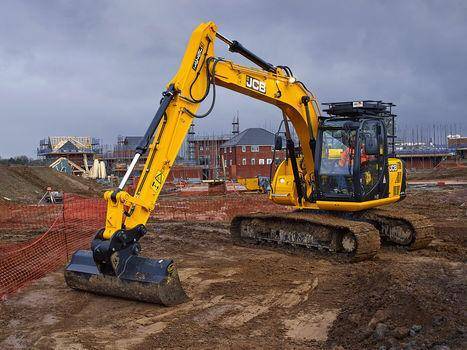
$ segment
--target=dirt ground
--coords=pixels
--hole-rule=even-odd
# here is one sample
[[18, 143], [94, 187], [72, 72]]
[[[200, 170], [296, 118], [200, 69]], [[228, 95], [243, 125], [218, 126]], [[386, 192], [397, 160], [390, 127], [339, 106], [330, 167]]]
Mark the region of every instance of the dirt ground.
[[174, 307], [166, 307], [89, 294], [68, 289], [60, 271], [41, 279], [0, 304], [0, 349], [160, 349], [179, 348], [224, 349], [384, 349], [466, 349], [466, 245], [467, 189], [443, 187], [429, 190], [416, 190], [395, 208], [402, 210], [408, 208], [432, 217], [437, 228], [435, 241], [426, 249], [410, 253], [393, 247], [384, 247], [374, 260], [353, 264], [343, 264], [328, 256], [317, 253], [295, 255], [282, 251], [235, 246], [230, 243], [227, 224], [178, 222], [153, 224], [150, 229], [158, 234], [143, 237], [143, 254], [150, 257], [171, 257], [176, 261], [184, 288], [190, 297], [190, 302]]
[[433, 169], [426, 169], [408, 170], [408, 179], [411, 180], [467, 180], [467, 161], [463, 160], [460, 167], [446, 168], [441, 166], [437, 168]]
[[76, 176], [70, 176], [66, 174], [55, 171], [49, 167], [39, 166], [12, 166], [0, 165], [0, 203], [6, 203], [10, 202], [21, 203], [37, 203], [46, 191], [47, 187], [51, 187], [55, 191], [60, 191], [79, 194], [89, 196], [95, 196], [103, 192], [103, 187], [96, 183], [94, 180], [86, 179]]

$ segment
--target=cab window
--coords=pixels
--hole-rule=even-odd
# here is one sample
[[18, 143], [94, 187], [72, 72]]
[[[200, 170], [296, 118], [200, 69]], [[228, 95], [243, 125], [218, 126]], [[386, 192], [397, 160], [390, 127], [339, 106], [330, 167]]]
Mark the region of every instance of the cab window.
[[320, 185], [321, 191], [327, 195], [353, 195], [353, 165], [356, 136], [356, 130], [330, 129], [323, 131], [322, 137], [321, 162], [319, 169]]

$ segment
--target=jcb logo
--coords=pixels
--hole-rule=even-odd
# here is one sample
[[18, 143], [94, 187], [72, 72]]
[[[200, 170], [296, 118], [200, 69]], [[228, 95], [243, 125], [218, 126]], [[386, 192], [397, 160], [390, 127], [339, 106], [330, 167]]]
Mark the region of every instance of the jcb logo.
[[393, 164], [389, 166], [389, 171], [391, 172], [395, 172], [399, 169], [398, 168], [397, 164]]
[[260, 81], [259, 80], [249, 76], [246, 76], [246, 87], [247, 87], [260, 92], [264, 94], [266, 93], [266, 85], [264, 82]]
[[196, 71], [198, 65], [200, 60], [200, 58], [203, 52], [204, 48], [203, 44], [201, 43], [195, 57], [193, 64], [192, 69]]

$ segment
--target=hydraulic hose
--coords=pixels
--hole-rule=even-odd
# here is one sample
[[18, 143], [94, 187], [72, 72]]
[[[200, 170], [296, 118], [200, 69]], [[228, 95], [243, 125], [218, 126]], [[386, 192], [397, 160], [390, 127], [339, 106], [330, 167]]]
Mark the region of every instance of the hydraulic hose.
[[[219, 61], [224, 61], [220, 58], [216, 58], [210, 57], [205, 60], [208, 66], [206, 70], [207, 72], [207, 87], [204, 95], [201, 100], [193, 100], [193, 102], [199, 103], [205, 100], [210, 90], [210, 86], [212, 83], [212, 102], [210, 107], [207, 112], [202, 114], [198, 115], [185, 108], [184, 111], [191, 115], [192, 117], [200, 119], [208, 116], [212, 111], [215, 105], [216, 98], [215, 75], [216, 66]], [[209, 68], [210, 61], [214, 61], [212, 68], [212, 73], [211, 75]], [[190, 87], [190, 96], [191, 94], [191, 87], [193, 86], [194, 82]], [[194, 81], [196, 82], [196, 77]], [[205, 62], [203, 62], [203, 66], [204, 64]]]

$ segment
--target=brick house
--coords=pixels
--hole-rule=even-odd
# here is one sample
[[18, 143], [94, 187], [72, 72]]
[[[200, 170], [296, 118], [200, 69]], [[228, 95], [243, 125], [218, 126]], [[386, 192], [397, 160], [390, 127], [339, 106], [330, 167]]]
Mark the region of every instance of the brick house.
[[269, 176], [272, 163], [277, 163], [285, 158], [285, 151], [276, 151], [274, 155], [274, 143], [275, 137], [273, 133], [261, 128], [251, 128], [243, 131], [226, 142], [221, 145], [220, 150], [220, 154], [224, 161], [227, 177], [232, 179], [243, 178], [250, 178], [260, 176]]

